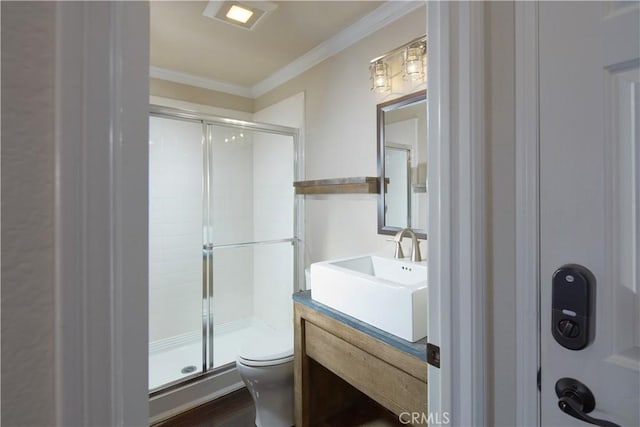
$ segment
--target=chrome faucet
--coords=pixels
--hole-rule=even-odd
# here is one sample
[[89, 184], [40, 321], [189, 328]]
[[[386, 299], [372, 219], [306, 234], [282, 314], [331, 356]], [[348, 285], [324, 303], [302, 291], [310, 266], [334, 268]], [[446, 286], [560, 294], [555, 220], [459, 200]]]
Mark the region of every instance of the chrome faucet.
[[415, 233], [409, 228], [405, 228], [396, 233], [394, 240], [396, 246], [394, 256], [397, 259], [404, 258], [404, 256], [401, 244], [404, 235], [407, 234], [411, 237], [412, 241], [412, 248], [411, 259], [413, 262], [417, 262], [422, 261], [419, 245], [420, 243]]

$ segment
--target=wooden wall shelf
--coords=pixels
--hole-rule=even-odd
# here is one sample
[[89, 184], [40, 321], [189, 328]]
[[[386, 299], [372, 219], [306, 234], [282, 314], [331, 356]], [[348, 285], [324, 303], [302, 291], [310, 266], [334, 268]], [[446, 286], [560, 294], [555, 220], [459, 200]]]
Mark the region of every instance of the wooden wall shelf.
[[379, 181], [378, 177], [353, 177], [351, 178], [341, 178], [316, 180], [298, 181], [294, 182], [294, 185], [296, 194], [339, 194], [358, 193], [377, 194], [379, 191]]

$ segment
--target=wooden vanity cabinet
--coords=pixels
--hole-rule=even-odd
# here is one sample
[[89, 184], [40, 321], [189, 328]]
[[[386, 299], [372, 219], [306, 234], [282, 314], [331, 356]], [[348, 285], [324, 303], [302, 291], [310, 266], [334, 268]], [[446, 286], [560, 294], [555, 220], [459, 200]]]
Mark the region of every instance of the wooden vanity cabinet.
[[354, 390], [358, 390], [398, 416], [403, 413], [427, 413], [427, 366], [426, 361], [380, 340], [337, 319], [330, 317], [307, 305], [295, 301], [294, 306], [295, 334], [295, 356], [294, 363], [295, 385], [295, 418], [297, 427], [307, 427], [316, 425], [336, 413], [349, 407], [356, 398]]

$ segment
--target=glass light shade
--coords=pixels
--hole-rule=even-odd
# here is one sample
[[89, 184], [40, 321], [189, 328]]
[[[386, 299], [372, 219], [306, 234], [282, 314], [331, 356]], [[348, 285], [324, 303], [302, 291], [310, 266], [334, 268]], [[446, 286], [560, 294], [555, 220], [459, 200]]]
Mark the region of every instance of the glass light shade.
[[415, 44], [406, 48], [404, 58], [404, 66], [405, 78], [415, 81], [424, 79], [424, 54], [425, 46], [421, 42], [420, 44]]
[[375, 92], [382, 93], [389, 91], [391, 89], [390, 84], [389, 69], [388, 65], [381, 60], [380, 60], [370, 65], [371, 79], [372, 85], [371, 90]]

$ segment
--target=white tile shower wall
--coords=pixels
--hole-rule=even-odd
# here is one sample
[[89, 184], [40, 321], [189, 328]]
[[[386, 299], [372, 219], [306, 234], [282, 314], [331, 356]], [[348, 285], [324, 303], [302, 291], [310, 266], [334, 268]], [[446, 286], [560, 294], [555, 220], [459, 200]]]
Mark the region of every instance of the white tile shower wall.
[[252, 291], [254, 274], [253, 267], [254, 254], [252, 248], [248, 247], [228, 248], [214, 250], [213, 284], [214, 283], [213, 309], [214, 331], [217, 333], [221, 326], [252, 317], [254, 304]]
[[201, 325], [202, 290], [201, 285], [202, 271], [202, 128], [200, 124], [162, 118], [152, 117], [150, 121], [149, 136], [149, 331], [151, 342], [199, 329]]
[[[215, 230], [218, 237], [216, 243], [246, 240], [251, 240], [253, 235], [252, 212], [252, 150], [246, 145], [223, 145], [224, 138], [232, 137], [234, 133], [228, 128], [214, 127], [211, 134], [216, 142], [215, 150], [213, 178], [217, 184], [213, 191]], [[253, 271], [246, 266], [252, 264], [253, 250], [220, 250], [214, 251], [214, 325], [216, 333], [228, 327], [236, 328], [238, 323], [248, 322], [253, 313], [253, 298], [252, 289]], [[151, 104], [242, 120], [252, 120], [252, 115], [248, 113], [155, 96], [150, 96]], [[198, 294], [200, 311], [202, 303], [202, 276], [193, 285], [193, 290]], [[172, 304], [168, 295], [159, 295], [155, 306]], [[194, 207], [193, 213], [199, 215], [199, 223], [202, 228], [202, 207]], [[198, 165], [194, 164], [194, 170], [199, 170], [202, 174], [203, 166], [201, 160]], [[172, 334], [163, 334], [170, 341], [178, 335]], [[251, 133], [245, 135], [246, 142], [251, 142]], [[201, 323], [198, 323], [196, 333], [201, 333]], [[161, 345], [165, 340], [154, 344]], [[166, 278], [167, 283], [172, 283]]]
[[294, 162], [293, 143], [293, 137], [273, 134], [257, 133], [254, 138], [253, 154], [254, 158], [253, 181], [253, 213], [254, 235], [256, 241], [289, 238], [293, 237], [294, 207], [293, 166]]
[[[261, 134], [254, 147], [254, 180], [257, 189], [254, 200], [254, 222], [257, 236], [274, 236], [269, 238], [293, 237], [293, 201], [294, 193], [292, 183], [294, 179], [293, 170], [294, 150], [292, 138], [279, 135], [269, 135]], [[293, 315], [291, 295], [294, 288], [293, 279], [293, 246], [286, 243], [276, 245], [260, 246], [254, 247], [254, 280], [253, 295], [255, 316], [277, 329], [291, 327]], [[255, 113], [254, 120], [269, 123], [304, 129], [304, 93], [300, 93]]]
[[250, 242], [254, 240], [253, 213], [253, 132], [215, 125], [212, 129], [212, 145], [213, 149], [211, 173], [213, 174], [213, 183], [211, 191], [213, 213], [212, 222], [214, 240], [215, 245]]

